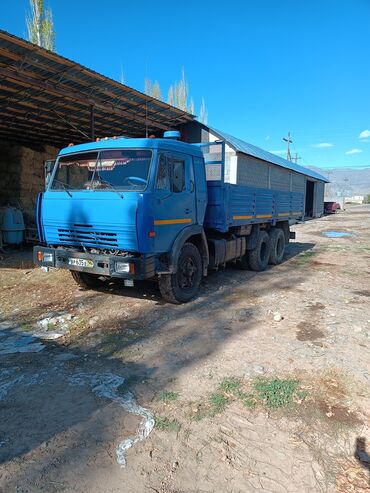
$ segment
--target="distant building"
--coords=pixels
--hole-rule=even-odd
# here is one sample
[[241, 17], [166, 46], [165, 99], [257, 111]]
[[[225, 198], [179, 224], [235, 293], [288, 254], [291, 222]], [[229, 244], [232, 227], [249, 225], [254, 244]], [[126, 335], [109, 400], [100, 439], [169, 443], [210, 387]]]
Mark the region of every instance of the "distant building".
[[364, 200], [364, 196], [360, 195], [354, 195], [356, 196], [346, 197], [345, 198], [345, 203], [351, 203], [358, 204], [362, 204]]

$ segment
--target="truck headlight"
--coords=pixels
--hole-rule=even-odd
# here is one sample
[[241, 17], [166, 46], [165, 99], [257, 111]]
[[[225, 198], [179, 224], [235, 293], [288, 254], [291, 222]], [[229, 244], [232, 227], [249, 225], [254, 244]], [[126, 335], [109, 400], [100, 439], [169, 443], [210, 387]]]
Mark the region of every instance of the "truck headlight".
[[119, 273], [129, 273], [130, 271], [130, 264], [125, 262], [116, 262], [115, 265], [115, 271]]
[[51, 252], [44, 252], [43, 255], [42, 261], [46, 263], [53, 263], [54, 259], [54, 254]]

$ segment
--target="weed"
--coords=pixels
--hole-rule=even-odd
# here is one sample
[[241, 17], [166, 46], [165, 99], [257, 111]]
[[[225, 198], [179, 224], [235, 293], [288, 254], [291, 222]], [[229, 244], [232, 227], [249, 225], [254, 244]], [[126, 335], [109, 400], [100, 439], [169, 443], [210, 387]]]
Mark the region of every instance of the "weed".
[[264, 401], [265, 405], [269, 408], [278, 408], [290, 405], [297, 390], [299, 383], [297, 380], [283, 380], [275, 378], [271, 380], [259, 379], [253, 384], [258, 393], [258, 397]]
[[308, 393], [307, 391], [297, 391], [296, 394], [297, 398], [301, 401], [302, 401], [307, 397]]
[[171, 391], [161, 391], [157, 396], [157, 400], [167, 402], [176, 400], [178, 397], [178, 393]]
[[233, 393], [233, 394], [239, 389], [241, 385], [241, 381], [239, 378], [233, 377], [228, 377], [223, 379], [218, 388], [219, 391], [229, 393]]
[[170, 419], [166, 417], [162, 416], [156, 416], [155, 419], [155, 425], [159, 430], [166, 431], [174, 431], [178, 432], [180, 430], [181, 426], [179, 422], [175, 419]]
[[186, 428], [183, 432], [183, 436], [185, 441], [188, 441], [191, 435], [191, 430], [188, 428]]
[[252, 393], [248, 393], [242, 392], [243, 395], [239, 395], [240, 399], [241, 399], [244, 406], [250, 409], [254, 409], [257, 405], [257, 397]]
[[229, 399], [221, 393], [214, 393], [209, 396], [209, 401], [211, 405], [210, 416], [214, 416], [224, 411], [226, 407], [229, 402]]
[[318, 254], [318, 252], [314, 251], [307, 251], [298, 255], [296, 259], [296, 263], [300, 266], [306, 266], [311, 262], [312, 258]]
[[23, 321], [19, 324], [22, 331], [29, 331], [33, 330], [34, 327], [32, 326], [31, 322], [27, 321]]

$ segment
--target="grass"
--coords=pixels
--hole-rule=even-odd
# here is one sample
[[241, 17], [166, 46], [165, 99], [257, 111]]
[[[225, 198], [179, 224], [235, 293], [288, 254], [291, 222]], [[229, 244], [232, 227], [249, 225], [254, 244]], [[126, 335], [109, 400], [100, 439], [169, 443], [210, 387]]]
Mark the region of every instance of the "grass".
[[307, 251], [300, 254], [296, 257], [296, 263], [300, 266], [306, 266], [311, 262], [312, 258], [318, 254], [318, 252], [314, 251]]
[[234, 377], [228, 377], [223, 379], [218, 388], [219, 391], [229, 393], [234, 393], [240, 388], [241, 384], [241, 379]]
[[290, 405], [292, 405], [293, 399], [297, 392], [299, 384], [299, 380], [284, 380], [276, 378], [271, 380], [261, 379], [258, 380], [253, 384], [260, 400], [262, 400], [266, 407], [271, 409], [275, 409]]
[[177, 400], [178, 396], [178, 393], [171, 391], [161, 391], [157, 396], [157, 400], [165, 402], [173, 401]]
[[223, 379], [217, 388], [216, 392], [210, 394], [207, 401], [203, 401], [197, 405], [196, 410], [190, 413], [189, 418], [194, 421], [200, 421], [205, 418], [211, 418], [224, 412], [229, 404], [234, 401], [240, 401], [246, 409], [253, 410], [259, 408], [277, 409], [290, 406], [294, 403], [301, 404], [307, 396], [308, 392], [300, 389], [300, 383], [298, 380], [273, 378], [273, 379], [258, 378], [252, 382], [252, 389], [243, 390], [243, 380], [236, 377], [228, 377]]
[[211, 416], [214, 416], [223, 412], [229, 402], [229, 398], [227, 397], [222, 393], [214, 393], [209, 396], [209, 402], [211, 406], [210, 413]]
[[178, 432], [180, 430], [181, 426], [179, 422], [175, 419], [170, 419], [166, 417], [162, 416], [155, 416], [155, 427], [160, 430], [163, 431], [174, 431]]
[[245, 407], [249, 409], [254, 409], [257, 405], [258, 402], [256, 397], [253, 393], [241, 391], [237, 392], [237, 396], [242, 402]]

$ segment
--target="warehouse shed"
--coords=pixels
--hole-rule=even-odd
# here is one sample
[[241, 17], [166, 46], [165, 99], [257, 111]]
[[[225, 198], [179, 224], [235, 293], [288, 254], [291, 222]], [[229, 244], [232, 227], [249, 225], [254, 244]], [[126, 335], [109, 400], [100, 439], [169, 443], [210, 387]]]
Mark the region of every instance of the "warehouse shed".
[[192, 122], [185, 125], [183, 129], [185, 139], [191, 142], [216, 142], [220, 140], [225, 142], [225, 182], [253, 187], [285, 191], [299, 192], [304, 194], [305, 214], [301, 219], [316, 218], [322, 216], [324, 212], [324, 199], [325, 183], [329, 183], [328, 179], [314, 171], [287, 160], [219, 130], [207, 126], [197, 122]]

